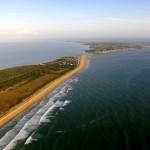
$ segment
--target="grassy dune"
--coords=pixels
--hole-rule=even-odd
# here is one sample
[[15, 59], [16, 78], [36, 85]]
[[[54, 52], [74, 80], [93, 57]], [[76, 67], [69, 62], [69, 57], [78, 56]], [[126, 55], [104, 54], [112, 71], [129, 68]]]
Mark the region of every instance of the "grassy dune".
[[12, 68], [1, 70], [0, 71], [0, 116], [7, 112], [9, 110], [17, 104], [21, 102], [49, 82], [50, 82], [64, 74], [73, 69], [77, 66], [78, 62], [78, 58], [76, 57], [64, 57], [53, 61], [36, 65], [23, 66]]

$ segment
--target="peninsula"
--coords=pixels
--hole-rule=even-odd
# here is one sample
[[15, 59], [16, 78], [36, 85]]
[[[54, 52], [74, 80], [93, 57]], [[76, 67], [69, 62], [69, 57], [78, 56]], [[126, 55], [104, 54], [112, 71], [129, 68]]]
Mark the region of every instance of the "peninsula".
[[86, 45], [89, 45], [90, 50], [85, 50], [86, 53], [80, 56], [70, 57], [62, 57], [62, 58], [47, 62], [35, 65], [22, 66], [18, 67], [11, 68], [5, 69], [0, 70], [0, 126], [4, 125], [7, 122], [28, 108], [38, 101], [46, 94], [59, 84], [71, 76], [82, 68], [85, 64], [88, 53], [95, 54], [101, 54], [118, 50], [129, 50], [140, 49], [150, 47], [144, 44], [132, 43], [109, 42], [79, 42]]
[[141, 49], [149, 47], [150, 46], [144, 45], [146, 44], [133, 43], [129, 43], [113, 42], [87, 42], [82, 44], [89, 45], [90, 50], [86, 50], [87, 53], [98, 54], [102, 54], [108, 52], [110, 52], [118, 50], [132, 50]]
[[13, 118], [31, 106], [38, 101], [46, 94], [54, 88], [59, 84], [65, 80], [84, 67], [86, 60], [87, 54], [82, 54], [84, 55], [73, 57], [63, 57], [59, 59], [52, 61], [35, 65], [22, 66], [13, 68], [0, 70], [0, 126], [4, 125], [6, 123]]

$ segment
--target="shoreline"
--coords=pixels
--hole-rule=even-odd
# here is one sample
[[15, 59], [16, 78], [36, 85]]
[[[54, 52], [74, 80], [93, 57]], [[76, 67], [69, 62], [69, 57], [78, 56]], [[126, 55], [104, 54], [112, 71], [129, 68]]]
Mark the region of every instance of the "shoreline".
[[[118, 51], [122, 52], [125, 51], [137, 51], [142, 50], [142, 49], [130, 48], [128, 49], [121, 49], [111, 50], [107, 50], [96, 52], [87, 52], [85, 53], [92, 54], [104, 54]], [[150, 48], [150, 46], [148, 46], [143, 49], [146, 49]]]
[[46, 85], [37, 91], [32, 95], [27, 98], [22, 102], [14, 107], [4, 115], [1, 117], [0, 118], [0, 127], [1, 127], [14, 118], [24, 111], [37, 102], [41, 100], [42, 97], [46, 95], [46, 94], [52, 90], [61, 83], [79, 71], [85, 66], [87, 57], [89, 55], [86, 53], [84, 54], [83, 54], [79, 56], [78, 57], [80, 61], [77, 67], [74, 69], [65, 74], [51, 82]]

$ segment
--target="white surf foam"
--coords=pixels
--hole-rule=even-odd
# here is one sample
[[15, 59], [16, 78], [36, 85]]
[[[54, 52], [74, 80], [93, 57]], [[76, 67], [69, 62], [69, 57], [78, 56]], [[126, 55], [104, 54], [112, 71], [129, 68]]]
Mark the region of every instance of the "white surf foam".
[[33, 141], [37, 141], [38, 140], [34, 138], [33, 139], [31, 135], [27, 140], [26, 139], [25, 145], [27, 145], [33, 142]]
[[63, 102], [58, 100], [55, 104], [50, 107], [41, 118], [39, 122], [40, 123], [45, 123], [50, 122], [50, 119], [48, 118], [50, 113], [55, 109], [55, 108], [60, 107], [65, 103]]
[[38, 108], [39, 108], [40, 105], [43, 105], [42, 102], [38, 105], [27, 114], [24, 114], [26, 115], [22, 118], [20, 120], [14, 127], [13, 125], [13, 128], [6, 133], [0, 140], [0, 148], [5, 147], [18, 133], [23, 127], [27, 121], [31, 118], [33, 117], [30, 117], [36, 113]]
[[66, 100], [64, 103], [63, 107], [68, 105], [68, 104], [72, 102], [70, 100]]
[[[52, 111], [57, 108], [62, 108], [71, 102], [71, 101], [66, 100], [65, 102], [58, 100], [59, 99], [65, 95], [68, 91], [72, 90], [72, 88], [69, 83], [76, 82], [79, 80], [75, 77], [71, 79], [69, 79], [60, 86], [53, 91], [53, 95], [49, 93], [45, 98], [48, 98], [48, 96], [52, 96], [51, 98], [49, 98], [48, 102], [42, 101], [39, 104], [39, 105], [34, 108], [29, 114], [34, 110], [34, 112], [37, 108], [39, 109], [29, 121], [27, 115], [22, 118], [15, 127], [5, 134], [0, 140], [0, 145], [3, 143], [4, 150], [10, 150], [14, 148], [20, 140], [23, 140], [27, 138], [30, 134], [36, 130], [41, 123], [45, 123], [51, 121], [48, 119], [49, 114], [53, 116]], [[34, 138], [30, 137], [25, 142], [26, 144], [33, 141], [33, 139]], [[21, 127], [20, 131], [14, 129], [18, 129], [19, 125]]]

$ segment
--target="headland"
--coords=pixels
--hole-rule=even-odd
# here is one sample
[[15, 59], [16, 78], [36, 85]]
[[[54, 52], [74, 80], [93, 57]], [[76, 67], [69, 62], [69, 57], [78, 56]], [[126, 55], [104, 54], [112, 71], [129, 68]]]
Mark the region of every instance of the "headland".
[[117, 42], [87, 42], [82, 44], [89, 45], [90, 50], [86, 50], [87, 53], [98, 54], [102, 54], [114, 51], [131, 50], [137, 50], [147, 48], [150, 46], [144, 44], [138, 43], [133, 43]]

